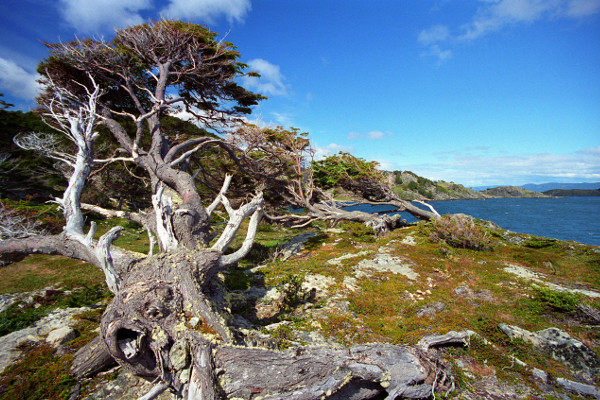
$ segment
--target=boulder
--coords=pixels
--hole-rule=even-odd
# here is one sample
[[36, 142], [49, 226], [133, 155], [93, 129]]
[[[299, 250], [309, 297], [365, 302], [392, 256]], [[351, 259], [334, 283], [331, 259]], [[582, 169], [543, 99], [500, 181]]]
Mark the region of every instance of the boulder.
[[600, 359], [595, 352], [590, 349], [581, 342], [558, 328], [550, 328], [535, 332], [531, 332], [518, 327], [500, 323], [499, 327], [505, 334], [511, 338], [519, 338], [530, 343], [535, 347], [549, 354], [553, 359], [562, 363], [566, 366], [577, 376], [583, 380], [591, 383], [599, 380], [600, 374]]

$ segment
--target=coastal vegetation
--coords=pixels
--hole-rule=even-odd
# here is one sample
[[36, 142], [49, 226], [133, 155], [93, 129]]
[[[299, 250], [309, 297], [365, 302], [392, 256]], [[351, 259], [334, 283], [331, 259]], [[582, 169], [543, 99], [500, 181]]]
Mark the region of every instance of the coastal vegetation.
[[[438, 356], [453, 369], [454, 388], [445, 398], [484, 398], [493, 394], [501, 398], [558, 398], [565, 389], [556, 382], [557, 378], [582, 382], [579, 373], [523, 340], [511, 339], [498, 327], [504, 323], [534, 332], [552, 327], [560, 328], [599, 354], [600, 340], [597, 332], [600, 297], [590, 297], [583, 289], [593, 292], [600, 287], [600, 252], [597, 247], [503, 231], [485, 222], [462, 217], [445, 217], [441, 222], [421, 222], [379, 237], [351, 225], [335, 229], [319, 224], [311, 228], [291, 229], [263, 222], [259, 227], [254, 249], [244, 262], [226, 269], [219, 277], [227, 288], [228, 297], [235, 320], [260, 332], [253, 338], [282, 349], [306, 345], [347, 346], [375, 342], [416, 345], [424, 336], [469, 330], [478, 333], [465, 345], [437, 349]], [[58, 398], [70, 395], [77, 382], [69, 376], [69, 366], [74, 353], [92, 337], [107, 303], [95, 294], [99, 284], [108, 293], [103, 276], [93, 266], [56, 256], [31, 256], [5, 267], [2, 293], [30, 292], [53, 286], [54, 290], [29, 302], [28, 308], [45, 310], [66, 299], [62, 293], [87, 286], [86, 292], [93, 295], [81, 304], [96, 304], [94, 312], [82, 315], [76, 324], [80, 335], [59, 354], [47, 345], [33, 344], [22, 349], [26, 355], [0, 375], [1, 398]], [[148, 238], [138, 227], [130, 226], [124, 229], [119, 245], [132, 250], [148, 245]], [[79, 385], [80, 396], [92, 395], [125, 371], [117, 370]], [[285, 254], [285, 243], [306, 231], [314, 234], [297, 253]], [[446, 225], [454, 225], [470, 238], [468, 246], [445, 238], [449, 230]], [[101, 232], [124, 221], [98, 218]], [[534, 368], [544, 371], [553, 377], [545, 383], [533, 377]], [[38, 395], [35, 380], [47, 382], [45, 395]], [[2, 314], [3, 321], [13, 318], [10, 310]], [[384, 269], [375, 269], [374, 265], [384, 265]], [[519, 276], [514, 271], [529, 271]], [[22, 397], [13, 397], [22, 390]]]

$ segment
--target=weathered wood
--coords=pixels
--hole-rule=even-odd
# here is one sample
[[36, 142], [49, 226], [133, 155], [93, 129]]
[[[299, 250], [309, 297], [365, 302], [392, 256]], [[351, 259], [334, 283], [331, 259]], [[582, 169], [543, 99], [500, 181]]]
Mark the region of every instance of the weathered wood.
[[432, 379], [427, 380], [434, 373], [431, 366], [416, 349], [402, 346], [395, 346], [387, 344], [358, 345], [348, 349], [332, 349], [324, 347], [302, 348], [283, 351], [222, 346], [216, 349], [214, 357], [217, 378], [227, 398], [251, 399], [258, 395], [263, 399], [310, 400], [314, 399], [370, 399], [377, 395], [386, 395], [390, 400], [400, 396], [404, 398], [424, 398], [430, 396]]
[[97, 336], [97, 337], [80, 349], [75, 353], [73, 362], [71, 366], [71, 371], [72, 375], [78, 378], [85, 378], [93, 376], [99, 372], [103, 371], [117, 364], [108, 349], [101, 336]]
[[219, 287], [210, 284], [209, 278], [221, 269], [220, 252], [210, 251], [188, 252], [174, 251], [161, 254], [140, 262], [131, 269], [121, 289], [107, 309], [102, 320], [102, 333], [108, 349], [117, 362], [137, 375], [150, 380], [158, 379], [169, 383], [174, 390], [190, 400], [235, 398], [246, 399], [252, 398], [301, 400], [318, 399], [369, 399], [378, 396], [413, 398], [427, 397], [431, 393], [435, 366], [424, 353], [415, 348], [385, 344], [362, 345], [343, 350], [320, 347], [277, 351], [233, 345], [233, 336], [226, 322], [230, 316], [218, 307]]

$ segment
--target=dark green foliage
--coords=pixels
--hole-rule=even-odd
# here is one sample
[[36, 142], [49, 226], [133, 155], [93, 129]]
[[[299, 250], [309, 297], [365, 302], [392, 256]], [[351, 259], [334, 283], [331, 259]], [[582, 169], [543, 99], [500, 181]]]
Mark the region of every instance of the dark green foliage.
[[276, 340], [277, 346], [280, 350], [283, 350], [289, 348], [291, 344], [291, 342], [294, 338], [294, 334], [291, 326], [286, 324], [282, 324], [277, 327], [274, 331], [270, 332], [273, 338]]
[[242, 269], [235, 266], [229, 268], [225, 274], [224, 283], [228, 290], [243, 290], [248, 289], [252, 285], [252, 281], [251, 276]]
[[557, 196], [561, 197], [568, 196], [600, 196], [600, 189], [572, 189], [568, 190], [564, 189], [554, 189], [552, 190], [544, 191], [543, 194], [551, 196]]
[[378, 171], [378, 163], [374, 161], [367, 162], [364, 159], [355, 157], [348, 153], [339, 152], [337, 155], [328, 157], [323, 160], [313, 162], [313, 178], [317, 186], [325, 189], [329, 189], [338, 186], [350, 191], [360, 193], [377, 184], [382, 178], [380, 171]]
[[376, 232], [370, 227], [358, 222], [348, 222], [340, 224], [340, 228], [344, 230], [348, 234], [354, 238], [362, 242], [374, 242], [376, 238]]
[[28, 306], [21, 302], [17, 302], [12, 304], [9, 308], [0, 314], [0, 336], [25, 328], [47, 315], [51, 310], [46, 307], [35, 308], [32, 306]]
[[13, 137], [20, 133], [39, 132], [54, 133], [54, 130], [47, 125], [34, 112], [9, 111], [5, 109], [12, 105], [3, 102], [0, 112], [0, 157], [0, 194], [0, 198], [21, 199], [37, 199], [42, 202], [58, 195], [66, 182], [63, 176], [53, 167], [54, 161], [33, 152], [22, 150], [13, 142]]
[[529, 239], [523, 243], [523, 245], [530, 248], [539, 249], [549, 247], [554, 245], [558, 243], [559, 242], [555, 239], [549, 238], [531, 237], [533, 238]]
[[306, 293], [302, 288], [302, 284], [304, 281], [304, 275], [292, 274], [285, 276], [281, 283], [282, 285], [283, 298], [283, 302], [284, 306], [288, 309], [293, 309], [303, 301], [306, 297]]
[[534, 292], [533, 301], [537, 302], [544, 309], [559, 312], [571, 313], [575, 311], [582, 300], [580, 296], [573, 293], [557, 291], [548, 288], [535, 286], [533, 288]]

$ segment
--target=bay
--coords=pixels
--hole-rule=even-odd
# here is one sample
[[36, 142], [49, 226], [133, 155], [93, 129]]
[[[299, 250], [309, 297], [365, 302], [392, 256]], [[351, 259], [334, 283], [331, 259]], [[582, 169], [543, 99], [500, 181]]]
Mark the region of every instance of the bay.
[[[600, 197], [561, 197], [559, 198], [500, 198], [481, 200], [458, 200], [430, 202], [440, 214], [464, 213], [480, 219], [491, 221], [503, 228], [515, 232], [524, 233], [563, 240], [572, 240], [581, 243], [600, 246]], [[361, 205], [350, 208], [370, 212], [386, 212], [391, 207]], [[402, 217], [410, 223], [417, 220], [408, 213], [402, 213]]]

